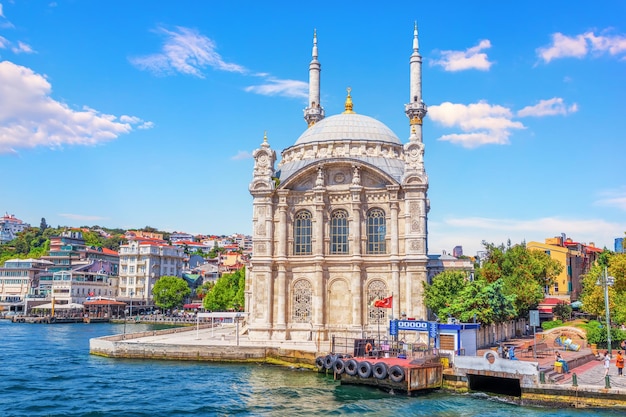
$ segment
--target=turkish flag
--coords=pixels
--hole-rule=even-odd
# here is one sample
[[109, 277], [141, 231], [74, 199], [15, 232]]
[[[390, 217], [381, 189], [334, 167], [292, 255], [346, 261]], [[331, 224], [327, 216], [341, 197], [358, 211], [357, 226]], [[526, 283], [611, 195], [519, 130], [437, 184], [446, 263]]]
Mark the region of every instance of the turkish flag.
[[389, 296], [381, 300], [376, 300], [374, 303], [374, 307], [381, 308], [392, 308], [392, 302], [393, 296]]

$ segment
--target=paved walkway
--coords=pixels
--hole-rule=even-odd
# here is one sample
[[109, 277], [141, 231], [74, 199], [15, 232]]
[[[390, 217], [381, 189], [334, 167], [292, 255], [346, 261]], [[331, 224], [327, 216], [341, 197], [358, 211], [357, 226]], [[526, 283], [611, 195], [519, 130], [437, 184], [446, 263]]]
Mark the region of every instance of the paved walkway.
[[[565, 374], [563, 379], [557, 381], [557, 384], [562, 385], [571, 385], [574, 373], [576, 375], [578, 385], [581, 386], [585, 385], [605, 388], [605, 376], [604, 362], [601, 360], [594, 360], [578, 367], [571, 369], [569, 374]], [[626, 376], [618, 376], [618, 372], [613, 358], [610, 364], [609, 375], [610, 388], [626, 389]]]

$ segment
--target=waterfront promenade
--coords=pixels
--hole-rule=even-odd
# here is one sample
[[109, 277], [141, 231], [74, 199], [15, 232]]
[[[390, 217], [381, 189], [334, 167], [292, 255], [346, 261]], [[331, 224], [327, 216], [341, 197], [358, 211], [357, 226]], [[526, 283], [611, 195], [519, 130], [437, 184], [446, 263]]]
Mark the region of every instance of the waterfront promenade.
[[[128, 333], [124, 342], [130, 344], [200, 346], [233, 347], [265, 347], [269, 342], [261, 341], [252, 341], [243, 333], [243, 329], [231, 324], [217, 326], [212, 328], [191, 326], [184, 328], [179, 332], [175, 333], [136, 336], [132, 334], [132, 325], [128, 326]], [[603, 361], [594, 359], [575, 367], [570, 366], [570, 373], [561, 375], [553, 381], [546, 380], [546, 384], [567, 385], [572, 385], [574, 373], [576, 375], [578, 387], [588, 386], [596, 388], [605, 388], [605, 383]], [[326, 341], [272, 341], [271, 344], [281, 349], [295, 350], [314, 353], [330, 351], [330, 342]], [[518, 360], [539, 363], [539, 368], [548, 372], [552, 370], [554, 362], [554, 354], [549, 354], [538, 359], [531, 356], [518, 356]], [[612, 360], [609, 374], [611, 389], [626, 389], [626, 376], [618, 377], [615, 361]], [[577, 352], [559, 350], [566, 360], [571, 361], [591, 354], [591, 350], [587, 347]], [[487, 350], [480, 350], [479, 354], [483, 353]]]

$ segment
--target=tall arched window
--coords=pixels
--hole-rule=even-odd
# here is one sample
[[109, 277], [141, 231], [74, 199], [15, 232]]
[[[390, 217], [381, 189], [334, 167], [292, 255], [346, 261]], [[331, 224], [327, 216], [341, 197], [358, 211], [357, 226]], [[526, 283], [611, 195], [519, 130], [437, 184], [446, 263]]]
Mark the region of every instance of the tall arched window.
[[385, 241], [386, 229], [385, 214], [383, 210], [376, 208], [368, 211], [367, 216], [367, 254], [386, 254], [386, 245]]
[[373, 305], [376, 300], [381, 300], [386, 297], [389, 296], [386, 284], [379, 280], [374, 280], [368, 285], [366, 297], [368, 309], [367, 313], [368, 315], [368, 324], [386, 323], [388, 309], [375, 307]]
[[296, 323], [310, 323], [312, 318], [312, 287], [309, 281], [303, 279], [296, 282], [293, 290], [292, 317], [292, 321]]
[[336, 210], [331, 214], [330, 233], [330, 254], [348, 254], [348, 237], [349, 233], [348, 222], [348, 213], [344, 210]]
[[308, 211], [304, 210], [297, 213], [295, 217], [294, 230], [294, 255], [310, 255], [312, 252], [311, 240], [312, 236], [312, 214]]

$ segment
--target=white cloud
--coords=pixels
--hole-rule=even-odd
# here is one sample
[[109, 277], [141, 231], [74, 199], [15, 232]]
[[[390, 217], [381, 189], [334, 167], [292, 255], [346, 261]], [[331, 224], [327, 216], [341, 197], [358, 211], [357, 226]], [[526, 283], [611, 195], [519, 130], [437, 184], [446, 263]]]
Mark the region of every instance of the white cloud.
[[16, 153], [19, 148], [33, 148], [41, 146], [56, 148], [66, 145], [93, 145], [114, 139], [133, 130], [133, 121], [118, 121], [116, 116], [104, 114], [86, 107], [79, 111], [73, 110], [65, 104], [54, 100], [51, 96], [51, 85], [45, 77], [26, 67], [20, 66], [8, 61], [1, 61], [0, 66], [0, 153]]
[[596, 55], [600, 55], [607, 53], [614, 56], [626, 52], [626, 36], [621, 35], [613, 36], [597, 36], [592, 32], [588, 32], [570, 37], [558, 32], [552, 35], [552, 43], [548, 46], [537, 48], [537, 54], [542, 60], [548, 64], [552, 59], [571, 57], [582, 59], [589, 53]]
[[60, 213], [59, 216], [65, 218], [73, 220], [90, 222], [97, 221], [106, 220], [109, 218], [100, 216], [92, 215], [73, 214], [71, 213]]
[[452, 142], [467, 148], [472, 148], [489, 144], [508, 144], [512, 129], [524, 129], [523, 124], [512, 120], [513, 115], [510, 109], [497, 105], [491, 105], [484, 101], [467, 105], [447, 102], [429, 107], [429, 113], [431, 120], [446, 127], [458, 127], [465, 133], [444, 135], [439, 140]]
[[36, 52], [31, 48], [31, 46], [20, 41], [18, 41], [18, 45], [17, 46], [12, 48], [12, 51], [17, 54], [22, 53], [32, 53]]
[[282, 80], [271, 77], [267, 80], [267, 83], [259, 85], [246, 87], [245, 92], [251, 92], [262, 95], [274, 96], [275, 95], [298, 98], [308, 98], [308, 83], [296, 80]]
[[564, 233], [575, 241], [588, 244], [594, 243], [598, 247], [606, 247], [612, 249], [616, 231], [626, 230], [626, 223], [621, 224], [608, 222], [602, 219], [548, 217], [533, 219], [503, 219], [472, 217], [464, 218], [447, 218], [441, 222], [429, 222], [429, 254], [440, 253], [445, 249], [449, 254], [455, 245], [463, 246], [464, 255], [474, 255], [478, 251], [483, 250], [482, 241], [498, 245], [502, 243], [506, 244], [509, 239], [512, 244], [532, 241], [543, 242], [547, 238], [558, 236]]
[[176, 31], [171, 31], [158, 27], [157, 32], [165, 36], [162, 52], [144, 57], [131, 58], [130, 62], [138, 68], [148, 70], [157, 74], [169, 74], [175, 72], [196, 76], [204, 79], [203, 69], [209, 67], [223, 71], [243, 73], [248, 72], [245, 68], [237, 64], [225, 62], [217, 52], [215, 43], [207, 37], [202, 35], [196, 30], [177, 26]]
[[0, 47], [1, 49], [5, 49], [9, 46], [10, 42], [5, 38], [1, 36], [0, 37]]
[[5, 15], [4, 15], [2, 2], [1, 4], [0, 2], [0, 27], [3, 28], [13, 28], [14, 26], [11, 22], [7, 20]]
[[603, 206], [614, 207], [624, 211], [626, 211], [626, 187], [620, 189], [612, 190], [608, 190], [602, 191], [600, 197], [594, 204], [599, 206]]
[[527, 106], [517, 112], [518, 117], [525, 117], [532, 116], [537, 117], [559, 115], [565, 115], [577, 112], [578, 111], [578, 107], [576, 103], [568, 106], [564, 103], [563, 99], [555, 97], [547, 100], [542, 100], [537, 104], [533, 106]]
[[230, 159], [235, 160], [242, 160], [254, 158], [250, 152], [246, 151], [240, 151]]
[[491, 44], [489, 40], [481, 40], [478, 45], [467, 49], [464, 51], [454, 51], [448, 50], [440, 52], [442, 59], [430, 61], [430, 66], [441, 66], [447, 71], [458, 71], [472, 69], [482, 70], [484, 71], [489, 70], [493, 63], [489, 61], [486, 53], [481, 52], [482, 50], [491, 48]]

